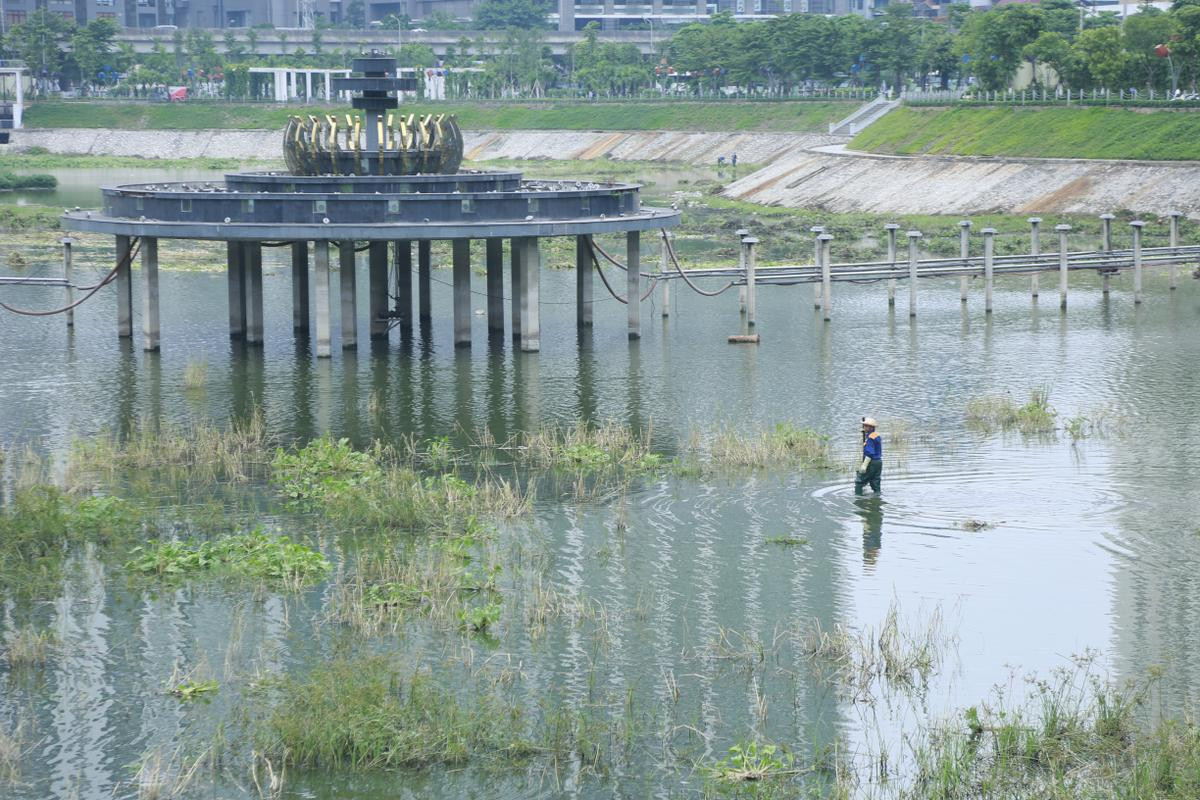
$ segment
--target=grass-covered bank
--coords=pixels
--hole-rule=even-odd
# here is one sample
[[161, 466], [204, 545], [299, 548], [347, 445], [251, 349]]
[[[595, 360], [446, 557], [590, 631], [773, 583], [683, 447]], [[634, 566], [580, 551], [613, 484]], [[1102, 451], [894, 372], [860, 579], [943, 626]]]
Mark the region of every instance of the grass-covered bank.
[[[825, 131], [828, 124], [844, 117], [861, 104], [857, 101], [703, 102], [648, 101], [621, 103], [558, 102], [527, 104], [520, 103], [414, 104], [403, 107], [406, 113], [443, 113], [456, 115], [465, 130], [522, 130], [535, 129], [588, 130], [805, 131]], [[345, 106], [325, 107], [207, 103], [161, 104], [58, 102], [47, 101], [34, 104], [25, 113], [25, 124], [32, 128], [92, 128], [190, 130], [213, 129], [281, 129], [290, 115], [298, 113], [345, 113]]]
[[1200, 114], [1186, 111], [1145, 111], [1099, 108], [923, 108], [901, 107], [882, 118], [853, 139], [851, 148], [880, 153], [913, 155], [920, 154], [1111, 159], [1200, 160]]

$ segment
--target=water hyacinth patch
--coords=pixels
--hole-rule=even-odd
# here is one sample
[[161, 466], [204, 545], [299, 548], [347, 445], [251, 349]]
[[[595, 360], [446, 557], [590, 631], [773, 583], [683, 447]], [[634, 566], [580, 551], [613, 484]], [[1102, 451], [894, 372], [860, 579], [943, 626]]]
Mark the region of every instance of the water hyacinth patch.
[[144, 546], [134, 548], [125, 568], [134, 572], [166, 578], [187, 576], [210, 571], [221, 571], [238, 576], [297, 583], [302, 583], [322, 577], [330, 570], [330, 563], [319, 552], [280, 535], [271, 535], [257, 529], [249, 533], [225, 536], [210, 541], [150, 541]]

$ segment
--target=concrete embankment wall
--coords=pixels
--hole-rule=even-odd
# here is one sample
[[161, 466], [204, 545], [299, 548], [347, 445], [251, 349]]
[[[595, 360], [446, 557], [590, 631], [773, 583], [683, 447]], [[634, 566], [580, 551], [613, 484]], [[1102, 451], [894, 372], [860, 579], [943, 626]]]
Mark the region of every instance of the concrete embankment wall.
[[[471, 160], [508, 159], [596, 159], [605, 157], [622, 161], [667, 161], [697, 164], [715, 163], [718, 157], [737, 153], [740, 162], [763, 164], [798, 151], [835, 140], [822, 134], [784, 133], [623, 132], [566, 131], [464, 131], [466, 157]], [[52, 153], [133, 156], [167, 159], [204, 157], [258, 159], [281, 158], [282, 134], [278, 131], [254, 130], [208, 130], [194, 131], [75, 129], [29, 129], [18, 132], [10, 148], [41, 147]]]
[[1200, 163], [1180, 162], [1095, 161], [1060, 159], [898, 157], [839, 152], [834, 147], [793, 153], [729, 185], [723, 193], [728, 197], [759, 203], [798, 207], [817, 207], [836, 212], [919, 213], [939, 214], [1018, 213], [1098, 213], [1121, 210], [1160, 214], [1176, 210], [1200, 217]]

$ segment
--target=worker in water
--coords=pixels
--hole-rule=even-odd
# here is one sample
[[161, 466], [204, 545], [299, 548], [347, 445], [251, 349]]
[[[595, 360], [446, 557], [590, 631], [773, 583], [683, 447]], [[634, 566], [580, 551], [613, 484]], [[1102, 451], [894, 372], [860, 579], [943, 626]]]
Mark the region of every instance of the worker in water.
[[855, 484], [855, 495], [862, 495], [864, 486], [869, 484], [872, 490], [878, 495], [881, 490], [882, 456], [882, 440], [876, 429], [876, 421], [871, 417], [863, 417], [862, 422], [863, 459], [856, 473]]

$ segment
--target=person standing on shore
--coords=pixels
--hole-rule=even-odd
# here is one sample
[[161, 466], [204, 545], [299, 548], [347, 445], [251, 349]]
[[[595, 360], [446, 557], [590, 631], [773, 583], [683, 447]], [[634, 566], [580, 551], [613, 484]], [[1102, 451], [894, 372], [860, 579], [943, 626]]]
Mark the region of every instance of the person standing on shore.
[[862, 461], [856, 473], [855, 482], [855, 495], [862, 495], [864, 486], [869, 485], [875, 494], [881, 494], [882, 452], [882, 440], [876, 429], [877, 425], [873, 417], [862, 417], [862, 434], [863, 440]]

